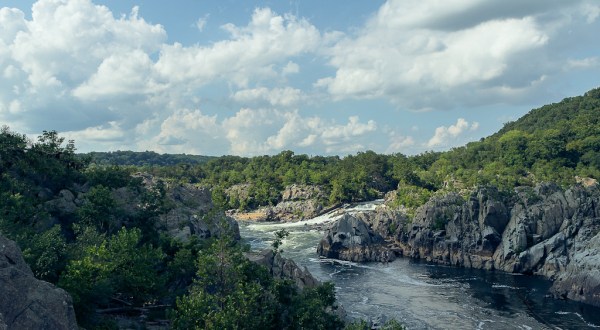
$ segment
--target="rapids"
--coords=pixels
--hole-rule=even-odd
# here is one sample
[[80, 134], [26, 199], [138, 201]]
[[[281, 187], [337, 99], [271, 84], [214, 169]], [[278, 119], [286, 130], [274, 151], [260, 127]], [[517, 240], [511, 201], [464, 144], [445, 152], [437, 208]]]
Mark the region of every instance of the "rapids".
[[345, 212], [368, 212], [383, 202], [379, 200], [345, 207], [306, 221], [294, 223], [240, 223], [240, 231], [243, 238], [254, 249], [270, 248], [275, 232], [283, 227], [291, 233], [282, 246], [284, 256], [307, 268], [320, 281], [331, 281], [335, 284], [338, 299], [350, 317], [374, 319], [380, 317], [397, 319], [412, 329], [585, 329], [600, 328], [600, 308], [570, 301], [557, 300], [546, 295], [551, 283], [544, 278], [499, 272], [434, 265], [407, 258], [401, 258], [389, 263], [356, 263], [319, 258], [316, 253], [316, 248], [328, 224], [338, 219]]

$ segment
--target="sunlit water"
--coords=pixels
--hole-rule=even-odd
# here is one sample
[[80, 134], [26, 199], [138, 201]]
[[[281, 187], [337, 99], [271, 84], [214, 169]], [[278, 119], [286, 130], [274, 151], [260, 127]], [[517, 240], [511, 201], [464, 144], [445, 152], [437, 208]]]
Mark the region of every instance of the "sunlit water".
[[[319, 258], [316, 253], [316, 247], [327, 225], [341, 216], [338, 211], [303, 222], [275, 224], [263, 223], [240, 223], [241, 235], [255, 250], [270, 247], [275, 231], [284, 228], [291, 234], [283, 243], [284, 256], [292, 259], [302, 266], [306, 266], [315, 277], [322, 281], [332, 281], [336, 287], [338, 299], [350, 317], [375, 318], [381, 315], [399, 320], [411, 329], [583, 329], [600, 328], [600, 309], [579, 303], [556, 300], [546, 295], [551, 283], [544, 278], [428, 264], [403, 257], [387, 264], [342, 262]], [[354, 206], [343, 211], [372, 210], [380, 201]]]

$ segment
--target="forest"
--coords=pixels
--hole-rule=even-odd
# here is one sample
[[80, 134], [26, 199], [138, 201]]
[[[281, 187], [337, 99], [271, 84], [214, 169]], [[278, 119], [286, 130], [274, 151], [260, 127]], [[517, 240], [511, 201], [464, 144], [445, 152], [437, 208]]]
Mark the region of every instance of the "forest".
[[[446, 152], [427, 152], [411, 157], [399, 153], [388, 155], [367, 151], [345, 156], [317, 156], [297, 155], [292, 151], [283, 151], [276, 155], [253, 157], [225, 156], [209, 159], [195, 164], [188, 162], [167, 166], [149, 162], [145, 166], [128, 167], [130, 171], [145, 171], [170, 180], [205, 185], [212, 188], [216, 199], [226, 208], [249, 210], [262, 206], [276, 204], [280, 199], [283, 188], [292, 184], [307, 184], [322, 186], [327, 193], [327, 205], [378, 198], [391, 191], [396, 191], [398, 204], [413, 208], [422, 204], [437, 192], [466, 189], [478, 185], [492, 185], [509, 192], [516, 186], [531, 186], [544, 181], [555, 182], [564, 186], [575, 184], [575, 177], [600, 178], [600, 89], [592, 89], [582, 96], [567, 98], [558, 103], [547, 105], [532, 111], [516, 121], [507, 123], [497, 133]], [[231, 186], [249, 183], [249, 193], [243, 200], [225, 193]], [[107, 160], [97, 153], [92, 164], [105, 164]], [[136, 165], [139, 161], [122, 159], [122, 165]], [[149, 160], [154, 157], [152, 153], [148, 153]]]

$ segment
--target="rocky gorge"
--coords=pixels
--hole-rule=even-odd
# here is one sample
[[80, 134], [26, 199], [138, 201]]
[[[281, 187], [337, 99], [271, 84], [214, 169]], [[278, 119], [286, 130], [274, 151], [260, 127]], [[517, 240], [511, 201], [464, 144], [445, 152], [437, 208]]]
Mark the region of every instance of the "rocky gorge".
[[600, 198], [600, 191], [597, 184], [577, 185], [565, 189], [551, 183], [542, 183], [532, 187], [518, 187], [511, 193], [500, 192], [495, 187], [480, 187], [465, 196], [453, 192], [435, 196], [416, 210], [411, 220], [406, 214], [388, 206], [380, 206], [373, 212], [345, 216], [329, 228], [318, 246], [318, 252], [321, 256], [352, 261], [391, 261], [396, 255], [420, 259], [440, 264], [526, 274], [542, 275], [553, 281], [551, 292], [556, 298], [565, 298], [600, 306]]

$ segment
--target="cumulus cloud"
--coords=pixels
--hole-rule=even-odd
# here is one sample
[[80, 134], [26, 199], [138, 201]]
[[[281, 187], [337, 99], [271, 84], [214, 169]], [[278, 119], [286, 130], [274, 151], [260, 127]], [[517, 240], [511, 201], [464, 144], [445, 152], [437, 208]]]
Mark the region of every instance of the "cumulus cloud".
[[185, 47], [180, 44], [166, 45], [162, 48], [160, 58], [156, 65], [156, 69], [162, 77], [169, 78], [175, 82], [183, 82], [190, 84], [202, 85], [215, 79], [225, 78], [242, 87], [247, 86], [251, 77], [259, 77], [272, 76], [276, 74], [272, 68], [273, 64], [304, 53], [315, 51], [321, 43], [321, 35], [317, 28], [304, 19], [299, 19], [291, 15], [278, 15], [266, 7], [254, 11], [250, 23], [244, 27], [239, 27], [232, 24], [226, 24], [222, 28], [230, 34], [230, 39], [217, 42], [210, 46], [199, 46]]
[[406, 153], [407, 150], [415, 145], [416, 141], [412, 136], [403, 136], [399, 135], [395, 134], [391, 134], [389, 144], [387, 150], [386, 148], [386, 153]]
[[456, 124], [451, 125], [447, 127], [443, 126], [437, 127], [434, 134], [427, 143], [427, 147], [434, 147], [444, 145], [448, 145], [451, 139], [455, 139], [468, 130], [472, 131], [477, 130], [479, 126], [478, 122], [469, 123], [469, 122], [462, 118], [458, 118]]
[[303, 92], [301, 90], [289, 87], [269, 89], [261, 86], [260, 88], [248, 89], [237, 91], [232, 95], [232, 99], [239, 103], [248, 104], [261, 104], [265, 102], [270, 105], [277, 107], [279, 106], [284, 107], [288, 107], [296, 105], [304, 98]]
[[[64, 131], [88, 149], [130, 149], [194, 153], [254, 155], [292, 149], [313, 153], [346, 153], [370, 148], [379, 151], [398, 152], [421, 146], [442, 146], [447, 139], [457, 139], [479, 125], [460, 120], [448, 127], [440, 127], [429, 141], [421, 135], [428, 127], [417, 121], [420, 130], [413, 129], [412, 135], [379, 131], [382, 114], [359, 110], [353, 105], [350, 113], [332, 111], [346, 106], [337, 100], [371, 99], [392, 101], [398, 108], [434, 111], [456, 107], [469, 108], [491, 102], [518, 103], [538, 91], [546, 90], [562, 73], [600, 70], [600, 61], [593, 46], [598, 44], [597, 28], [600, 15], [600, 4], [591, 0], [519, 0], [495, 1], [456, 0], [443, 1], [389, 0], [362, 26], [350, 32], [331, 31], [323, 32], [306, 19], [289, 14], [276, 13], [268, 8], [256, 8], [244, 22], [229, 23], [221, 26], [226, 38], [209, 43], [189, 45], [168, 42], [164, 26], [147, 22], [134, 6], [128, 14], [115, 16], [110, 9], [87, 0], [38, 0], [30, 12], [0, 7], [0, 122], [9, 124], [13, 129], [34, 134], [44, 129]], [[207, 14], [193, 24], [202, 32], [209, 19]]]
[[154, 146], [154, 150], [206, 154], [229, 153], [239, 155], [251, 155], [273, 154], [287, 149], [298, 150], [308, 148], [318, 153], [353, 153], [364, 149], [376, 132], [377, 124], [373, 121], [361, 122], [358, 117], [351, 116], [346, 123], [339, 123], [333, 120], [325, 120], [316, 116], [308, 117], [301, 116], [298, 111], [283, 111], [272, 109], [259, 109], [243, 108], [231, 116], [220, 119], [216, 116], [204, 115], [199, 109], [191, 110], [187, 109], [176, 111], [160, 124], [159, 133], [151, 141], [139, 141], [139, 148]]
[[[198, 151], [207, 150], [217, 154], [216, 147], [223, 147], [222, 152], [257, 152], [271, 149], [265, 139], [255, 146], [243, 144], [243, 138], [236, 138], [236, 133], [247, 138], [253, 128], [243, 129], [244, 111], [217, 123], [216, 115], [208, 115], [187, 109], [202, 99], [201, 89], [205, 86], [223, 83], [242, 87], [232, 97], [235, 101], [256, 106], [294, 107], [305, 99], [301, 90], [286, 86], [267, 89], [248, 85], [269, 77], [280, 77], [298, 73], [301, 67], [291, 59], [296, 56], [315, 51], [321, 43], [321, 33], [306, 20], [290, 15], [280, 15], [267, 8], [256, 8], [246, 25], [227, 24], [222, 27], [230, 37], [208, 45], [166, 44], [167, 33], [161, 25], [149, 23], [139, 16], [139, 8], [134, 6], [129, 14], [117, 17], [107, 7], [94, 4], [91, 0], [40, 0], [33, 5], [30, 19], [19, 9], [0, 8], [0, 121], [25, 132], [38, 132], [44, 129], [57, 129], [77, 138], [96, 142], [98, 148], [111, 147], [157, 149], [191, 152], [183, 149], [192, 146]], [[192, 136], [178, 134], [183, 130], [197, 130], [201, 141]], [[201, 31], [209, 17], [205, 15], [196, 22]], [[240, 142], [240, 147], [230, 148], [229, 140]], [[263, 124], [267, 127], [271, 119], [265, 117]], [[113, 141], [122, 138], [120, 147]], [[286, 115], [277, 115], [282, 121]]]
[[[493, 102], [520, 102], [519, 95], [535, 91], [543, 77], [560, 73], [565, 60], [564, 53], [560, 51], [568, 37], [563, 34], [566, 29], [585, 30], [585, 25], [595, 21], [600, 5], [587, 1], [508, 1], [476, 1], [454, 0], [448, 1], [388, 0], [357, 35], [344, 38], [329, 50], [329, 62], [336, 70], [335, 75], [318, 80], [315, 85], [326, 90], [334, 99], [357, 98], [386, 98], [401, 106], [415, 110], [426, 109], [445, 109], [457, 106], [470, 106]], [[580, 48], [586, 45], [572, 45]], [[556, 15], [558, 9], [562, 14]]]

